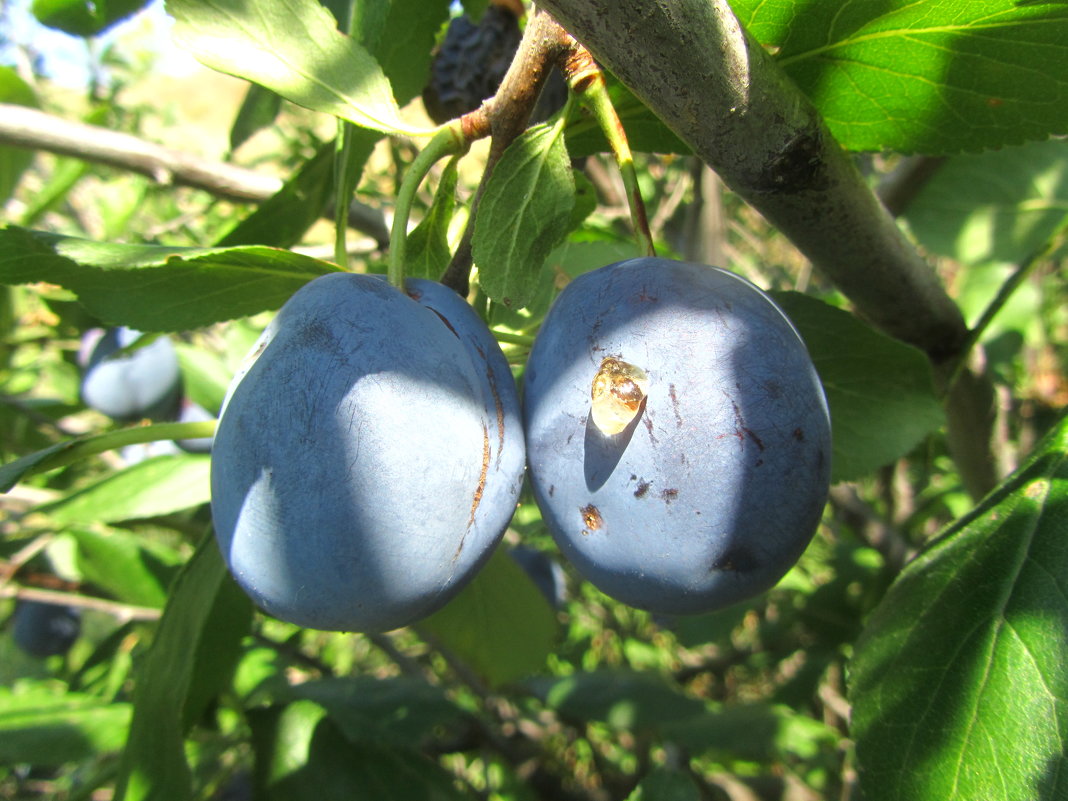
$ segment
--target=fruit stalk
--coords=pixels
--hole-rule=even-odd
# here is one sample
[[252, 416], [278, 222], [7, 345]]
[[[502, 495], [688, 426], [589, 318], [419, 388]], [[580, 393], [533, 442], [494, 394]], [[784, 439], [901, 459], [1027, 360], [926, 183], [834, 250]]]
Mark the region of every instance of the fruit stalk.
[[416, 191], [434, 164], [443, 158], [463, 153], [470, 145], [459, 119], [443, 126], [419, 153], [408, 168], [397, 195], [391, 233], [388, 279], [391, 284], [403, 290], [408, 221]]

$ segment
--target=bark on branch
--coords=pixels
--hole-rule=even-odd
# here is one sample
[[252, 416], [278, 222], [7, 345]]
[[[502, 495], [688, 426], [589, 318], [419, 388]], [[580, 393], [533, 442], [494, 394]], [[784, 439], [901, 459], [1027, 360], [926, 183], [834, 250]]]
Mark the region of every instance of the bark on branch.
[[[275, 195], [283, 186], [282, 179], [232, 164], [211, 160], [146, 141], [130, 134], [112, 131], [102, 127], [64, 119], [24, 106], [0, 104], [0, 144], [49, 152], [107, 165], [141, 174], [165, 185], [175, 184], [204, 190], [217, 197], [242, 202], [260, 203]], [[372, 236], [380, 243], [388, 243], [388, 230], [380, 212], [361, 204], [350, 206], [350, 225]]]
[[888, 333], [925, 350], [937, 364], [955, 356], [967, 336], [963, 318], [929, 266], [921, 259], [825, 127], [815, 109], [761, 47], [746, 35], [725, 0], [541, 0], [540, 5], [549, 11], [737, 192], [794, 242], [809, 259], [853, 301], [858, 311]]

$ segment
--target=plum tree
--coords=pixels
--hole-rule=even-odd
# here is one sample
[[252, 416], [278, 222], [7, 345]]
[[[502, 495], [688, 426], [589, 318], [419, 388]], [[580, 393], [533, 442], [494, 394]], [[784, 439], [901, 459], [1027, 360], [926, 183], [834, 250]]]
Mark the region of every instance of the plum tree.
[[529, 358], [524, 381], [524, 420], [533, 489], [545, 522], [566, 556], [598, 587], [621, 601], [657, 612], [694, 613], [728, 605], [768, 589], [796, 562], [815, 530], [828, 492], [830, 472], [830, 420], [820, 381], [799, 335], [776, 304], [753, 284], [721, 268], [644, 257], [611, 265], [582, 275], [564, 289], [546, 317]]
[[69, 606], [35, 601], [22, 601], [17, 604], [13, 617], [13, 637], [16, 644], [29, 655], [41, 658], [66, 653], [78, 637], [81, 629], [81, 621], [77, 610]]
[[449, 289], [429, 281], [410, 280], [407, 295], [375, 276], [335, 273], [318, 278], [294, 294], [267, 328], [227, 394], [214, 444], [211, 475], [213, 515], [218, 543], [237, 581], [263, 609], [283, 619], [314, 628], [334, 630], [390, 630], [410, 623], [441, 607], [478, 570], [501, 537], [514, 511], [525, 459], [516, 387], [499, 348], [475, 312]]
[[182, 392], [182, 379], [177, 355], [169, 338], [162, 336], [128, 354], [118, 354], [120, 350], [134, 344], [141, 336], [140, 332], [124, 327], [107, 329], [102, 335], [92, 331], [87, 342], [88, 352], [84, 359], [84, 375], [81, 388], [82, 397], [86, 405], [118, 421], [127, 421], [145, 418], [171, 420], [177, 411]]

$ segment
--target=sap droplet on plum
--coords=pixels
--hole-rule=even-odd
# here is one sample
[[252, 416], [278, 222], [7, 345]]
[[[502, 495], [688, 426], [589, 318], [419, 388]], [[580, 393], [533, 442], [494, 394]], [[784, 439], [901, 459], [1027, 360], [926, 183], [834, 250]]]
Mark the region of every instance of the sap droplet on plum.
[[646, 372], [637, 366], [612, 357], [606, 357], [602, 361], [591, 387], [591, 412], [594, 424], [605, 436], [612, 436], [623, 432], [639, 414], [648, 390], [649, 382]]

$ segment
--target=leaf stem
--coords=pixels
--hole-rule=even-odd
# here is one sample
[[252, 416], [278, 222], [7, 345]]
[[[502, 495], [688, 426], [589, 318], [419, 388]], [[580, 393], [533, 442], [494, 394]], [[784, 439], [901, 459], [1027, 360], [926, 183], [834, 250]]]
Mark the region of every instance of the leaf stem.
[[1061, 226], [1045, 243], [1025, 258], [1000, 286], [997, 294], [984, 310], [976, 324], [970, 329], [954, 362], [942, 395], [948, 394], [966, 367], [970, 353], [983, 336], [996, 317], [1035, 267], [1061, 246], [1068, 237], [1068, 223]]
[[453, 120], [442, 127], [419, 153], [408, 168], [397, 195], [391, 233], [388, 279], [392, 285], [403, 290], [408, 222], [413, 201], [418, 188], [434, 164], [442, 158], [463, 153], [470, 145], [463, 132], [460, 120]]
[[569, 86], [592, 112], [606, 138], [614, 156], [624, 184], [634, 232], [639, 245], [646, 255], [656, 257], [656, 252], [643, 199], [641, 195], [631, 149], [623, 126], [609, 96], [604, 75], [587, 49], [576, 41], [564, 57], [562, 67]]

